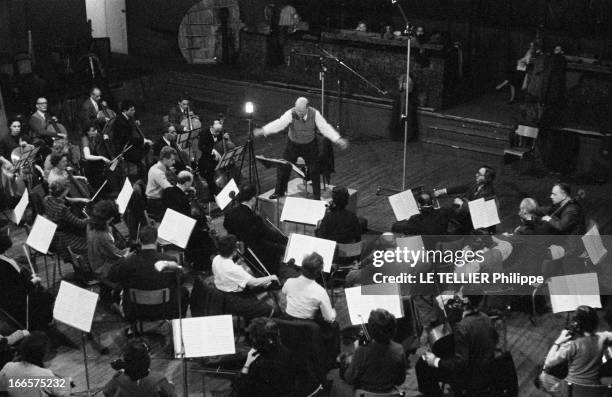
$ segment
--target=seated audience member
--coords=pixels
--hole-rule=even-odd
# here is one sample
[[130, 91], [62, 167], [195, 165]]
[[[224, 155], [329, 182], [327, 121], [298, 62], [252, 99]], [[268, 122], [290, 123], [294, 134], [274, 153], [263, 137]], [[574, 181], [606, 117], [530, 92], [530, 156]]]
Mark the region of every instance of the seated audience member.
[[282, 289], [282, 294], [285, 298], [286, 302], [285, 314], [294, 319], [313, 319], [317, 318], [320, 312], [321, 317], [327, 322], [331, 322], [335, 321], [336, 313], [332, 306], [328, 295], [325, 289], [315, 281], [321, 274], [323, 267], [323, 259], [318, 253], [313, 253], [303, 258], [301, 269], [303, 274], [298, 277], [287, 279]]
[[[52, 314], [54, 301], [53, 296], [41, 286], [41, 279], [36, 275], [31, 273], [25, 268], [21, 268], [15, 260], [6, 256], [6, 252], [12, 245], [12, 239], [3, 231], [0, 235], [0, 307], [23, 327], [29, 326], [29, 330], [47, 330], [53, 318]], [[17, 324], [11, 324], [7, 322], [6, 327], [0, 327], [0, 333], [6, 335], [17, 331]], [[29, 317], [29, 321], [25, 320]]]
[[[49, 341], [47, 337], [43, 332], [36, 331], [23, 339], [19, 348], [19, 360], [14, 362], [10, 362], [5, 365], [0, 372], [0, 390], [8, 390], [8, 396], [10, 397], [42, 395], [63, 397], [71, 395], [71, 378], [61, 378], [55, 375], [51, 370], [44, 367], [45, 356], [48, 353]], [[19, 388], [11, 387], [10, 381], [14, 382], [18, 379], [34, 379], [36, 378], [44, 378], [52, 382], [39, 382], [43, 385], [37, 387]]]
[[422, 192], [417, 196], [416, 200], [420, 208], [420, 213], [414, 215], [406, 220], [398, 221], [393, 224], [391, 229], [393, 233], [408, 235], [423, 236], [424, 243], [428, 249], [434, 249], [436, 241], [440, 240], [434, 237], [428, 239], [426, 236], [441, 236], [447, 234], [450, 219], [455, 209], [449, 208], [445, 208], [435, 209], [432, 195], [428, 192]]
[[[151, 226], [142, 226], [140, 233], [140, 237], [142, 245], [140, 252], [120, 259], [118, 263], [110, 269], [108, 276], [109, 280], [120, 285], [123, 290], [123, 309], [127, 318], [136, 310], [140, 313], [146, 310], [151, 310], [151, 316], [158, 315], [178, 316], [177, 309], [177, 297], [181, 297], [183, 316], [186, 314], [189, 292], [184, 286], [177, 292], [176, 276], [173, 272], [159, 271], [156, 267], [156, 263], [167, 262], [176, 264], [176, 257], [162, 254], [157, 252], [157, 230]], [[138, 306], [130, 301], [129, 289], [148, 290], [166, 289], [170, 289], [170, 298], [168, 304], [163, 307], [148, 307]]]
[[442, 396], [438, 381], [449, 383], [456, 395], [463, 392], [472, 397], [483, 397], [492, 395], [490, 388], [493, 375], [489, 369], [493, 358], [498, 338], [497, 332], [488, 316], [477, 309], [483, 298], [483, 295], [464, 295], [464, 307], [461, 321], [456, 324], [453, 334], [455, 350], [453, 356], [449, 358], [436, 357], [432, 352], [427, 352], [417, 363], [415, 368], [418, 382], [419, 391], [429, 396]]
[[195, 190], [192, 186], [193, 180], [193, 175], [188, 171], [184, 170], [178, 173], [176, 185], [164, 189], [162, 196], [162, 200], [164, 211], [169, 208], [184, 215], [191, 217], [197, 221], [189, 240], [185, 252], [185, 258], [188, 263], [193, 263], [195, 270], [210, 270], [211, 264], [211, 255], [214, 251], [214, 243], [209, 233], [208, 220], [199, 205], [192, 206], [189, 195]]
[[291, 353], [281, 342], [279, 328], [274, 319], [262, 318], [255, 318], [250, 324], [247, 331], [251, 349], [248, 353], [246, 361], [238, 377], [233, 385], [235, 397], [266, 397], [270, 396], [285, 397], [291, 397], [295, 396], [296, 374], [295, 360]]
[[77, 254], [87, 254], [87, 243], [86, 234], [87, 220], [79, 218], [73, 214], [70, 208], [66, 197], [70, 191], [69, 181], [63, 177], [52, 182], [49, 187], [49, 195], [44, 198], [45, 217], [58, 225], [53, 240], [53, 244], [66, 263], [73, 263], [68, 248], [69, 247]]
[[403, 347], [392, 340], [396, 331], [396, 319], [392, 314], [383, 309], [371, 310], [367, 325], [368, 332], [371, 338], [367, 345], [358, 347], [353, 355], [343, 356], [339, 373], [340, 380], [333, 375], [333, 384], [331, 392], [331, 397], [351, 397], [355, 395], [355, 388], [375, 393], [384, 393], [393, 391], [394, 387], [400, 385], [404, 382], [408, 365]]
[[361, 239], [361, 228], [358, 217], [352, 212], [346, 209], [349, 199], [349, 192], [345, 187], [335, 186], [332, 191], [332, 199], [324, 217], [320, 222], [315, 232], [316, 237], [335, 241], [340, 244], [359, 242]]
[[[286, 238], [276, 231], [267, 225], [261, 217], [253, 210], [257, 201], [257, 188], [252, 184], [246, 183], [240, 186], [240, 190], [237, 196], [237, 200], [240, 204], [231, 209], [226, 213], [223, 225], [227, 232], [236, 236], [238, 240], [244, 242], [246, 246], [252, 249], [255, 254], [268, 269], [272, 273], [277, 273], [278, 264], [281, 256], [284, 251], [286, 242]], [[250, 256], [249, 260], [254, 261]]]
[[[109, 397], [137, 397], [141, 396], [162, 397], [174, 397], [177, 395], [173, 384], [169, 382], [165, 376], [161, 373], [150, 371], [151, 358], [148, 346], [142, 341], [135, 340], [129, 342], [123, 353], [123, 357], [116, 364], [122, 369], [104, 386], [103, 395]], [[114, 361], [113, 368], [115, 368]]]
[[161, 221], [163, 214], [162, 193], [164, 189], [172, 186], [168, 180], [166, 174], [169, 169], [173, 166], [176, 160], [177, 154], [176, 150], [168, 146], [166, 146], [161, 149], [159, 159], [149, 170], [146, 188], [147, 208], [151, 217], [157, 221]]
[[233, 235], [229, 235], [219, 238], [218, 244], [219, 254], [213, 258], [212, 267], [215, 287], [219, 290], [225, 293], [226, 303], [226, 307], [230, 313], [246, 317], [248, 320], [257, 317], [265, 317], [273, 315], [275, 311], [273, 304], [258, 299], [252, 290], [261, 287], [269, 287], [274, 281], [278, 282], [278, 277], [274, 275], [256, 278], [240, 265], [234, 262], [233, 258], [236, 254], [237, 248], [237, 238]]
[[541, 384], [548, 385], [547, 389], [551, 392], [557, 390], [561, 380], [551, 381], [551, 375], [547, 375], [547, 370], [562, 363], [567, 363], [568, 371], [565, 381], [583, 385], [596, 385], [600, 384], [599, 370], [602, 363], [602, 355], [605, 345], [612, 340], [612, 331], [596, 332], [598, 324], [598, 315], [594, 308], [582, 305], [578, 307], [575, 312], [569, 329], [564, 329], [548, 352], [544, 364], [543, 373], [540, 377]]
[[125, 256], [127, 252], [117, 249], [109, 226], [115, 217], [117, 209], [114, 203], [108, 200], [104, 200], [95, 204], [87, 228], [88, 254], [89, 265], [96, 275], [106, 278], [112, 266]]

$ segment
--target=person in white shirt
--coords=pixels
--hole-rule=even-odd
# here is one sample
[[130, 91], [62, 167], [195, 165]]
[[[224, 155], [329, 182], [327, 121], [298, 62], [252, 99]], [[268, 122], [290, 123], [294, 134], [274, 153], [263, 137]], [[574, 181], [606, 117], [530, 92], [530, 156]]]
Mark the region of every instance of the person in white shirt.
[[333, 322], [336, 317], [336, 313], [332, 306], [328, 295], [324, 288], [314, 280], [321, 274], [323, 266], [323, 258], [316, 252], [305, 257], [302, 262], [302, 275], [296, 278], [291, 278], [286, 281], [282, 289], [282, 294], [286, 301], [285, 313], [293, 318], [300, 319], [315, 319], [320, 311], [322, 318], [328, 322]]
[[[55, 375], [50, 369], [44, 368], [44, 358], [47, 352], [49, 341], [46, 335], [40, 331], [35, 331], [30, 335], [25, 337], [22, 341], [20, 347], [20, 361], [10, 362], [5, 365], [0, 372], [0, 390], [8, 391], [8, 397], [53, 396], [63, 397], [71, 395], [71, 378], [62, 378]], [[29, 379], [33, 381], [40, 379], [39, 384], [26, 387], [19, 387], [15, 382], [18, 380], [24, 381]]]
[[240, 265], [234, 262], [233, 258], [237, 250], [237, 238], [232, 234], [219, 238], [218, 244], [219, 254], [213, 260], [212, 267], [215, 287], [220, 291], [226, 293], [226, 299], [225, 306], [229, 313], [243, 316], [248, 319], [259, 317], [264, 317], [273, 315], [275, 311], [273, 304], [257, 298], [251, 289], [264, 288], [268, 288], [274, 281], [278, 282], [278, 277], [274, 275], [256, 278]]
[[147, 207], [150, 215], [156, 220], [161, 218], [163, 209], [162, 194], [163, 190], [172, 186], [166, 177], [166, 173], [174, 164], [176, 160], [177, 154], [176, 150], [171, 147], [167, 146], [160, 149], [159, 161], [150, 168], [148, 172], [148, 177], [146, 189]]
[[[318, 158], [318, 147], [316, 137], [316, 130], [344, 150], [348, 147], [348, 141], [341, 136], [324, 118], [319, 111], [309, 106], [308, 99], [301, 97], [296, 100], [294, 108], [288, 110], [279, 118], [267, 124], [261, 128], [255, 128], [253, 132], [255, 136], [266, 136], [277, 133], [287, 128], [289, 128], [287, 144], [282, 158], [295, 164], [298, 157], [303, 157], [309, 170], [312, 182], [314, 199], [320, 199], [320, 172]], [[274, 199], [285, 195], [291, 170], [289, 167], [279, 167], [275, 192], [269, 198]]]

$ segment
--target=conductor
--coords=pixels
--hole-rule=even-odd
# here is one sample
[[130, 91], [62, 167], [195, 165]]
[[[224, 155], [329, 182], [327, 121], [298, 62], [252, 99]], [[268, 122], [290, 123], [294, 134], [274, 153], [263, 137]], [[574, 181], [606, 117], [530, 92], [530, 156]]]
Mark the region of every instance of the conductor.
[[[341, 136], [324, 118], [319, 111], [309, 106], [308, 99], [301, 97], [296, 100], [294, 108], [288, 110], [279, 118], [267, 124], [261, 128], [256, 128], [253, 132], [255, 136], [267, 136], [281, 131], [288, 127], [288, 138], [283, 157], [287, 161], [295, 163], [298, 157], [303, 157], [308, 168], [312, 182], [314, 199], [319, 200], [321, 195], [320, 180], [320, 171], [318, 161], [318, 148], [316, 140], [316, 130], [344, 150], [348, 147], [348, 141]], [[275, 199], [285, 195], [291, 170], [289, 167], [280, 167], [278, 171], [276, 189], [269, 199]]]

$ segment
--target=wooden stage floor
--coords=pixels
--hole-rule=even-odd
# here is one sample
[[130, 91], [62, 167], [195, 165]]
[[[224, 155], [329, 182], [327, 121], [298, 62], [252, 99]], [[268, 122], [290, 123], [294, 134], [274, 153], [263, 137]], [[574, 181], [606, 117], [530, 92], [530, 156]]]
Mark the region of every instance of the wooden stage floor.
[[[370, 229], [379, 232], [387, 231], [394, 220], [393, 213], [386, 197], [376, 195], [377, 185], [401, 187], [402, 167], [402, 143], [384, 139], [352, 141], [349, 150], [342, 152], [336, 151], [336, 172], [332, 177], [332, 184], [346, 186], [358, 190], [358, 214], [368, 219]], [[521, 396], [539, 396], [532, 383], [537, 366], [544, 358], [548, 347], [564, 325], [565, 317], [551, 314], [546, 314], [540, 317], [536, 326], [531, 325], [526, 315], [519, 313], [511, 313], [508, 319], [508, 346], [513, 355], [518, 372]], [[427, 189], [472, 181], [479, 162], [463, 160], [459, 154], [448, 156], [428, 153], [416, 142], [407, 147], [407, 163], [406, 187], [424, 185]], [[495, 183], [501, 205], [500, 214], [502, 221], [499, 231], [511, 230], [518, 224], [518, 204], [522, 198], [530, 196], [543, 203], [547, 203], [551, 186], [560, 176], [549, 174], [538, 177], [517, 174], [509, 165], [505, 174], [498, 177]], [[91, 387], [103, 386], [114, 374], [109, 364], [111, 359], [119, 356], [126, 341], [123, 331], [127, 325], [117, 317], [99, 310], [96, 319], [95, 329], [101, 336], [102, 343], [110, 347], [110, 356], [102, 356], [88, 348]], [[589, 217], [598, 219], [603, 233], [610, 233], [612, 213], [612, 202], [609, 198], [611, 187], [610, 183], [600, 186], [582, 186], [586, 191], [585, 208]], [[58, 374], [69, 375], [74, 378], [78, 390], [83, 390], [85, 383], [82, 351], [61, 346], [47, 364]], [[168, 351], [163, 348], [164, 341], [162, 337], [150, 339], [153, 354], [152, 369], [164, 372], [181, 390], [181, 361], [169, 359]], [[266, 139], [257, 139], [255, 143], [255, 153], [279, 158], [283, 149], [283, 136]], [[228, 120], [235, 141], [242, 144], [246, 138], [246, 123]], [[259, 168], [262, 191], [273, 188], [275, 179], [275, 171]], [[190, 395], [202, 395], [202, 376], [197, 374], [190, 374]], [[10, 253], [20, 256], [18, 246], [25, 241], [24, 229], [10, 229], [15, 245]], [[403, 387], [410, 397], [418, 395], [414, 372], [412, 368]], [[79, 333], [60, 324], [59, 328], [75, 343], [79, 344]], [[221, 390], [227, 383], [217, 380], [212, 380], [206, 383], [212, 390], [207, 395], [224, 395], [214, 393], [214, 389]], [[158, 116], [143, 114], [140, 119], [158, 120]], [[63, 270], [66, 274], [70, 269], [64, 266]]]

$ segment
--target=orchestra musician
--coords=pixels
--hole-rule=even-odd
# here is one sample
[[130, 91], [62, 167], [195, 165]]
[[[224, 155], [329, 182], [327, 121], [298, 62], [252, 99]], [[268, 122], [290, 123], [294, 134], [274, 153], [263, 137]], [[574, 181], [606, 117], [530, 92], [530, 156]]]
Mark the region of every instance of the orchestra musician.
[[352, 212], [346, 209], [349, 201], [349, 193], [347, 188], [341, 186], [337, 186], [332, 189], [332, 199], [324, 216], [315, 231], [315, 236], [321, 238], [335, 241], [342, 244], [358, 242], [361, 241], [361, 227], [358, 217]]
[[152, 142], [138, 132], [139, 122], [134, 120], [134, 116], [136, 112], [135, 103], [130, 100], [126, 100], [121, 103], [120, 109], [121, 113], [115, 119], [113, 127], [113, 136], [112, 140], [114, 149], [114, 153], [121, 153], [126, 147], [133, 146], [125, 153], [124, 158], [127, 163], [127, 175], [144, 178], [146, 166], [144, 162], [149, 149]]
[[[315, 134], [317, 129], [326, 138], [338, 145], [343, 150], [348, 147], [348, 141], [341, 136], [323, 117], [317, 110], [309, 106], [308, 99], [301, 97], [296, 100], [295, 107], [286, 111], [280, 118], [267, 124], [261, 128], [255, 128], [253, 132], [255, 136], [266, 136], [277, 133], [289, 127], [288, 138], [283, 157], [287, 161], [295, 163], [298, 157], [303, 157], [309, 170], [312, 183], [314, 200], [320, 200], [320, 176], [318, 147]], [[274, 199], [285, 195], [291, 170], [287, 167], [278, 168], [277, 182], [275, 191], [269, 198]]]
[[244, 183], [240, 187], [239, 192], [236, 199], [240, 204], [231, 209], [226, 213], [223, 225], [229, 234], [233, 234], [248, 247], [252, 249], [255, 254], [272, 273], [277, 273], [280, 257], [284, 251], [286, 243], [286, 237], [268, 227], [263, 220], [254, 210], [257, 199], [255, 184]]
[[178, 173], [176, 185], [164, 189], [162, 193], [162, 202], [164, 211], [169, 208], [182, 214], [190, 217], [196, 219], [196, 224], [188, 242], [185, 252], [185, 258], [187, 262], [191, 262], [196, 270], [201, 270], [210, 269], [211, 265], [211, 255], [214, 251], [214, 243], [208, 231], [208, 220], [197, 204], [194, 196], [195, 190], [192, 186], [194, 179], [192, 174], [185, 170]]
[[101, 90], [97, 87], [93, 87], [90, 91], [89, 96], [83, 103], [81, 111], [81, 124], [83, 128], [85, 128], [95, 122], [102, 123], [108, 122], [110, 119], [101, 115], [101, 105], [103, 101], [101, 101], [102, 94]]
[[183, 121], [189, 117], [193, 118], [196, 117], [194, 110], [190, 106], [191, 102], [187, 95], [183, 93], [179, 98], [177, 105], [173, 106], [169, 109], [168, 115], [163, 118], [164, 122], [176, 125], [176, 126], [183, 125], [183, 130], [188, 132], [189, 128]]
[[172, 186], [167, 177], [167, 173], [175, 163], [177, 155], [176, 150], [171, 147], [167, 146], [161, 149], [159, 159], [149, 170], [146, 188], [147, 208], [150, 216], [155, 220], [161, 220], [164, 213], [164, 208], [162, 200], [162, 196], [163, 190]]
[[0, 201], [0, 205], [3, 209], [6, 204], [11, 206], [11, 203], [7, 202], [10, 196], [14, 196], [19, 189], [13, 189], [15, 179], [19, 170], [14, 170], [14, 164], [12, 164], [20, 158], [13, 158], [13, 153], [17, 148], [21, 148], [23, 152], [27, 151], [28, 139], [27, 135], [22, 132], [22, 126], [20, 118], [12, 118], [8, 120], [9, 133], [0, 138], [0, 166], [2, 169], [1, 175], [2, 183], [2, 190], [1, 195], [4, 196]]
[[101, 153], [106, 151], [102, 146], [104, 145], [103, 138], [100, 134], [98, 128], [98, 123], [95, 121], [86, 126], [81, 139], [81, 147], [83, 155], [82, 157], [84, 161], [83, 168], [86, 177], [95, 191], [104, 183], [105, 165], [109, 164], [112, 161]]
[[229, 134], [224, 132], [223, 125], [220, 120], [215, 119], [209, 129], [200, 131], [198, 143], [198, 148], [201, 152], [201, 156], [199, 162], [199, 167], [200, 175], [207, 181], [211, 195], [219, 193], [220, 189], [215, 180], [215, 169], [223, 154], [227, 151], [235, 148], [235, 144], [231, 140]]
[[239, 264], [232, 259], [236, 254], [237, 248], [237, 241], [236, 236], [231, 234], [219, 238], [218, 243], [219, 254], [213, 258], [212, 268], [214, 277], [214, 284], [217, 289], [225, 293], [226, 303], [226, 308], [229, 313], [245, 317], [247, 320], [259, 317], [272, 317], [276, 311], [273, 305], [269, 302], [263, 300], [259, 300], [252, 289], [269, 287], [274, 281], [278, 282], [278, 277], [274, 275], [259, 277], [255, 277]]
[[[61, 179], [65, 179], [69, 178], [69, 174], [70, 168], [67, 154], [60, 152], [54, 152], [50, 155], [49, 162], [51, 168], [46, 178], [46, 180], [49, 185], [55, 181]], [[80, 179], [85, 182], [87, 181], [87, 178], [79, 175], [73, 175], [74, 178]]]
[[39, 97], [36, 102], [36, 111], [31, 116], [29, 120], [30, 136], [32, 137], [33, 143], [37, 146], [45, 147], [40, 154], [44, 158], [50, 151], [54, 138], [67, 138], [67, 134], [57, 131], [53, 128], [48, 128], [54, 123], [58, 122], [57, 117], [48, 115], [48, 103], [47, 99], [43, 97]]
[[184, 170], [190, 167], [188, 161], [188, 154], [178, 147], [177, 142], [177, 131], [176, 126], [172, 124], [168, 124], [165, 128], [163, 135], [153, 144], [152, 151], [153, 159], [158, 160], [162, 148], [168, 146], [174, 148], [177, 153], [177, 158], [174, 166], [175, 170], [179, 172]]
[[471, 295], [463, 294], [463, 318], [457, 323], [453, 333], [454, 345], [454, 354], [449, 358], [440, 358], [430, 351], [418, 360], [415, 368], [417, 376], [419, 391], [429, 396], [442, 396], [438, 382], [449, 383], [457, 396], [466, 391], [468, 396], [481, 397], [495, 395], [490, 389], [496, 376], [490, 370], [498, 339], [498, 335], [489, 317], [477, 309], [484, 297], [480, 295]]

